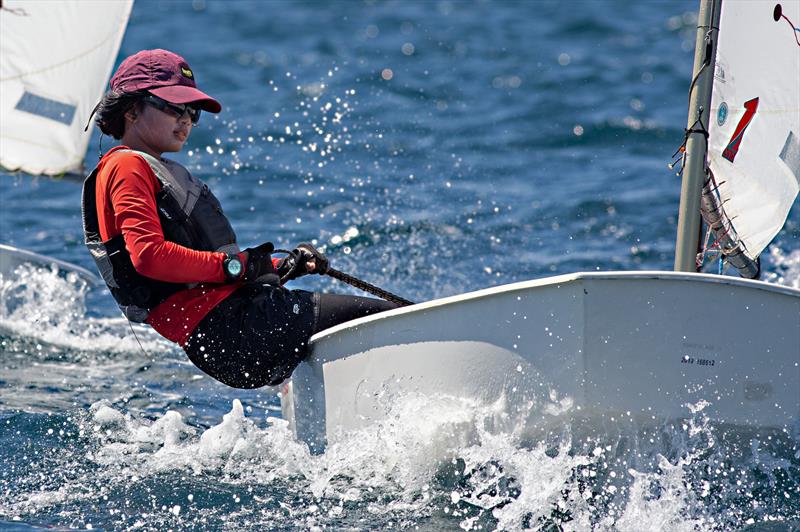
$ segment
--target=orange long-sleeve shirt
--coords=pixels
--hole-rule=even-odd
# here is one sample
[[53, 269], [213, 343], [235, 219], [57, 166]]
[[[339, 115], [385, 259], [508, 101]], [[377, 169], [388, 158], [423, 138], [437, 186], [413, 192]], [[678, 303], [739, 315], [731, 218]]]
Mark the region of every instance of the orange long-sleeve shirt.
[[118, 146], [107, 152], [98, 165], [95, 193], [100, 235], [103, 241], [122, 234], [133, 264], [138, 273], [157, 280], [178, 283], [200, 283], [196, 286], [176, 293], [150, 311], [147, 321], [160, 335], [183, 346], [196, 327], [209, 311], [240, 287], [242, 283], [222, 284], [225, 280], [222, 264], [225, 253], [197, 251], [165, 240], [157, 211], [155, 199], [162, 186], [149, 165], [140, 155], [130, 152], [118, 152], [126, 146]]

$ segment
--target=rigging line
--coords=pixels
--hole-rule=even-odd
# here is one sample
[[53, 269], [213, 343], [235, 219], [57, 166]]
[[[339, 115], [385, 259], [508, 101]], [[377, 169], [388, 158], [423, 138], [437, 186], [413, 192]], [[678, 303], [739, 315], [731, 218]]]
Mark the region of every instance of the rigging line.
[[150, 356], [148, 352], [144, 349], [134, 329], [130, 320], [126, 318], [128, 322], [129, 326], [129, 327], [135, 338], [140, 348], [145, 355], [145, 356], [149, 358]]
[[704, 183], [704, 188], [708, 188], [710, 193], [714, 193], [717, 198], [721, 200], [721, 195], [719, 194], [720, 186], [726, 182], [724, 181], [718, 184], [714, 178], [713, 174], [710, 170], [706, 173], [707, 177]]
[[789, 24], [793, 31], [793, 35], [798, 46], [800, 46], [800, 38], [797, 36], [800, 35], [800, 27], [796, 27], [792, 22], [782, 11], [779, 3], [775, 8], [775, 12], [774, 19], [776, 22], [783, 18]]
[[715, 203], [713, 207], [711, 209], [705, 208], [701, 205], [700, 209], [702, 213], [711, 214], [715, 214], [721, 212], [720, 206], [719, 206]]
[[[705, 52], [702, 66], [694, 77], [690, 85], [689, 92], [689, 100], [691, 100], [691, 95], [698, 81], [700, 76], [710, 64], [711, 60], [711, 52], [713, 48], [712, 33], [715, 30], [719, 31], [719, 27], [715, 24], [713, 7], [712, 10], [712, 17], [705, 36]], [[698, 28], [705, 28], [705, 26], [698, 26]]]
[[711, 232], [711, 228], [712, 227], [708, 226], [702, 248], [701, 252], [697, 254], [696, 259], [696, 269], [699, 271], [702, 267], [705, 261], [706, 256], [709, 249], [709, 243]]
[[[732, 223], [731, 225], [730, 222], [726, 223], [723, 222], [722, 227], [723, 230], [724, 228], [724, 232], [719, 235], [716, 236], [718, 242], [723, 238], [731, 236], [732, 240], [731, 232], [733, 229]], [[720, 247], [722, 248], [722, 246], [720, 243]]]
[[[737, 237], [739, 237], [736, 243], [741, 247], [740, 253], [745, 254], [748, 258], [750, 255], [749, 251], [742, 237], [740, 237], [737, 231]], [[733, 230], [733, 220], [737, 219], [739, 216], [738, 214], [730, 219], [730, 225]], [[756, 260], [760, 259], [756, 256]]]
[[22, 8], [11, 8], [3, 6], [2, 6], [0, 2], [0, 10], [7, 11], [12, 14], [19, 16], [29, 16], [29, 14]]
[[[685, 162], [687, 155], [686, 148], [689, 139], [689, 135], [693, 133], [699, 133], [703, 135], [705, 142], [706, 151], [708, 151], [708, 145], [709, 133], [701, 121], [700, 117], [697, 118], [690, 128], [685, 129], [685, 134], [683, 142], [673, 154], [672, 157], [676, 159], [667, 166], [672, 170], [677, 165], [680, 160], [681, 166], [676, 174], [676, 175], [681, 176], [685, 167]], [[701, 106], [700, 111], [700, 115], [702, 115], [703, 108]], [[700, 128], [696, 128], [696, 127], [699, 123]], [[677, 155], [682, 154], [681, 157]]]
[[693, 79], [690, 85], [689, 92], [689, 97], [691, 100], [691, 95], [695, 87], [700, 76], [704, 71], [708, 65], [708, 64], [705, 59], [704, 62], [702, 66]]

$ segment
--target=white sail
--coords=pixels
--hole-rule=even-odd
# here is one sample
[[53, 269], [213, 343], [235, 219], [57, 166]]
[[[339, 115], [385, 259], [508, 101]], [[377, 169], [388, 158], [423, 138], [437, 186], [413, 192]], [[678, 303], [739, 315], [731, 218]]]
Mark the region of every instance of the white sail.
[[738, 240], [748, 258], [755, 259], [780, 230], [798, 193], [800, 174], [800, 32], [796, 29], [800, 21], [800, 1], [727, 0], [722, 3], [709, 129], [709, 166], [719, 191], [718, 201], [727, 227]]
[[0, 166], [10, 170], [20, 170], [33, 174], [55, 175], [81, 169], [91, 133], [83, 131], [92, 109], [102, 95], [114, 64], [134, 0], [97, 1], [77, 0], [41, 0], [35, 1], [3, 0], [0, 12]]

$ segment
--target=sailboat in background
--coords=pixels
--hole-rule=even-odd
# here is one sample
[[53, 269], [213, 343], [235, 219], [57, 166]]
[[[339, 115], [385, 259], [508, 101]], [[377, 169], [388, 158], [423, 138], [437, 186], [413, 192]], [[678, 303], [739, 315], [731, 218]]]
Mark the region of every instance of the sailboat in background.
[[[110, 2], [92, 2], [70, 0], [26, 2], [11, 0], [1, 0], [0, 5], [0, 137], [0, 165], [5, 171], [57, 177], [72, 176], [82, 181], [84, 160], [92, 130], [84, 131], [85, 123], [93, 107], [102, 95], [115, 62], [130, 14], [133, 0], [121, 0]], [[97, 277], [82, 268], [3, 244], [0, 248], [0, 273], [9, 275], [20, 263], [57, 264], [57, 268], [80, 272], [82, 276]]]
[[[310, 340], [311, 352], [282, 390], [282, 412], [297, 436], [317, 452], [346, 433], [388, 418], [397, 402], [408, 399], [424, 411], [426, 400], [449, 398], [495, 407], [501, 423], [513, 423], [517, 433], [535, 435], [540, 428], [575, 420], [590, 427], [623, 421], [649, 425], [687, 417], [699, 410], [713, 422], [800, 435], [800, 290], [735, 277], [695, 273], [707, 254], [716, 251], [746, 277], [758, 277], [758, 255], [782, 227], [797, 193], [800, 174], [800, 40], [794, 22], [800, 21], [800, 3], [701, 0], [686, 138], [675, 271], [578, 273], [512, 284], [432, 301], [345, 323], [317, 334]], [[701, 215], [708, 224], [714, 243], [700, 247]]]

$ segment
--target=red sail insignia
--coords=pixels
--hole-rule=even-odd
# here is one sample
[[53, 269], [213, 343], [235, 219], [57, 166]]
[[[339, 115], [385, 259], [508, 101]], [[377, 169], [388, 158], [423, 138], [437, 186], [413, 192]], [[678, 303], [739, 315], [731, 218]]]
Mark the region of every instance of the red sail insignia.
[[727, 146], [723, 151], [722, 156], [731, 162], [733, 162], [739, 150], [744, 133], [746, 129], [754, 117], [758, 106], [759, 98], [757, 97], [744, 103], [745, 112], [736, 127]]

